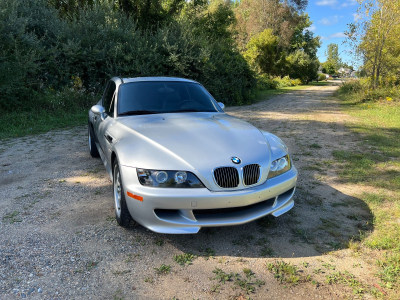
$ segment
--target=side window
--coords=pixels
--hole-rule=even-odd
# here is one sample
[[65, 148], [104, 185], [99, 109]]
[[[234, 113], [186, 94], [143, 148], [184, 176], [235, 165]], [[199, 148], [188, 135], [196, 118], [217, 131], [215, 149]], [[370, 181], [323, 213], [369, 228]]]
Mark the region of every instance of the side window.
[[110, 81], [108, 84], [108, 85], [103, 97], [103, 105], [106, 111], [107, 115], [112, 116], [114, 111], [114, 101], [115, 97], [116, 85], [114, 81]]

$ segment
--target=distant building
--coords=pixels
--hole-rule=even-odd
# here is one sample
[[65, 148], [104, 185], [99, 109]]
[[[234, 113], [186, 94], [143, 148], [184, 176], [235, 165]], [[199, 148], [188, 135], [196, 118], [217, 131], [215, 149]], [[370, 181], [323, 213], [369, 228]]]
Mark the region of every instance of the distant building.
[[344, 77], [348, 77], [352, 75], [350, 74], [354, 71], [353, 70], [346, 68], [341, 68], [338, 70], [338, 74], [339, 73]]

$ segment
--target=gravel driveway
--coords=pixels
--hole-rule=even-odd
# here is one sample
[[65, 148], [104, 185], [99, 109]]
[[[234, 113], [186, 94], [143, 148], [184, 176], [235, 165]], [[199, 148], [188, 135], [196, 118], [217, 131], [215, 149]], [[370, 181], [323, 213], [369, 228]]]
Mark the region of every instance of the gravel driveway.
[[[337, 179], [331, 154], [332, 150], [356, 147], [356, 139], [344, 129], [343, 123], [348, 117], [339, 112], [336, 101], [332, 96], [336, 86], [308, 88], [281, 95], [254, 105], [229, 108], [226, 111], [282, 138], [288, 145], [300, 174], [295, 207], [288, 213], [276, 219], [268, 217], [242, 226], [204, 229], [195, 235], [165, 235], [153, 233], [139, 225], [129, 229], [118, 227], [114, 218], [112, 185], [100, 160], [91, 158], [87, 150], [86, 126], [27, 137], [8, 140], [0, 145], [0, 300], [25, 298], [36, 299], [248, 299], [294, 299], [301, 298], [335, 299], [352, 292], [347, 286], [325, 283], [326, 276], [336, 271], [351, 268], [352, 274], [367, 281], [369, 274], [376, 272], [373, 265], [363, 263], [360, 258], [352, 257], [344, 245], [358, 230], [360, 221], [345, 217], [350, 213], [366, 219], [370, 217], [358, 199], [347, 196], [345, 187]], [[296, 265], [298, 282], [282, 279], [272, 267], [281, 261]], [[177, 264], [173, 256], [181, 255], [184, 265]], [[348, 207], [342, 204], [347, 202], [355, 204]], [[357, 264], [363, 267], [350, 268]]]

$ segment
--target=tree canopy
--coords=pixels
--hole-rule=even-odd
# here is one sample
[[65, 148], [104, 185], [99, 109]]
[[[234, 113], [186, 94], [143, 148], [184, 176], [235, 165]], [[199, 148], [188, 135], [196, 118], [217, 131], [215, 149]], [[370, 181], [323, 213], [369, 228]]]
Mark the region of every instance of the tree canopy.
[[394, 78], [393, 82], [400, 82], [400, 44], [399, 40], [400, 30], [400, 0], [364, 0], [360, 2], [357, 21], [349, 25], [349, 30], [345, 33], [347, 36], [347, 42], [351, 49], [356, 63], [362, 66], [362, 73], [366, 74], [370, 77], [371, 87], [376, 88], [379, 84], [382, 77], [387, 78], [391, 77]]
[[[203, 84], [219, 100], [229, 105], [251, 103], [259, 78], [288, 76], [299, 79], [304, 83], [315, 78], [319, 64], [316, 54], [321, 40], [307, 29], [312, 23], [304, 11], [308, 0], [245, 0], [239, 1], [219, 0], [36, 0], [1, 0], [0, 5], [0, 78], [3, 83], [0, 87], [0, 111], [37, 109], [43, 111], [54, 109], [57, 97], [73, 90], [87, 96], [100, 94], [105, 83], [111, 76], [175, 76], [195, 79]], [[79, 100], [76, 107], [87, 108], [88, 102]], [[80, 97], [68, 97], [71, 105], [73, 99], [84, 99]], [[67, 108], [65, 100], [60, 101]]]

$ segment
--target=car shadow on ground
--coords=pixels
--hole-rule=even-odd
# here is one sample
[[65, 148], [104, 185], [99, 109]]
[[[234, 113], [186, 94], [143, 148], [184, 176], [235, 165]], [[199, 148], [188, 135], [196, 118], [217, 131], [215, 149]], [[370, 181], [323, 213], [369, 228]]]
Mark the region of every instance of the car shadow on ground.
[[[153, 233], [139, 225], [131, 229], [145, 238], [149, 239], [167, 242], [183, 252], [203, 256], [230, 256], [247, 258], [268, 257], [278, 257], [283, 258], [316, 256], [329, 252], [347, 248], [350, 241], [357, 241], [366, 237], [367, 233], [373, 231], [372, 222], [373, 216], [367, 205], [360, 199], [346, 195], [328, 186], [318, 185], [313, 191], [309, 192], [300, 187], [295, 193], [295, 206], [291, 211], [279, 217], [267, 216], [247, 224], [227, 227], [204, 227], [197, 234], [189, 235], [170, 235]], [[316, 192], [321, 188], [325, 189], [323, 194]]]

